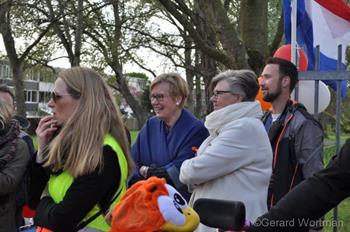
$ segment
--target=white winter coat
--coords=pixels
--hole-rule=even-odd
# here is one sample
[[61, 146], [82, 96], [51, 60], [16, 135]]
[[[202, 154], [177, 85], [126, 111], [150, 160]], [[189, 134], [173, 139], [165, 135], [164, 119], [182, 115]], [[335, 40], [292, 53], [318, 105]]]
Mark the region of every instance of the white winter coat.
[[[267, 193], [269, 181], [271, 176], [272, 156], [272, 151], [269, 139], [263, 124], [260, 120], [262, 112], [259, 102], [243, 102], [230, 105], [213, 112], [207, 116], [205, 124], [211, 135], [202, 143], [197, 152], [197, 156], [183, 162], [180, 172], [180, 180], [189, 186], [189, 189], [193, 191], [190, 201], [191, 207], [198, 198], [209, 198], [238, 201], [242, 201], [245, 205], [246, 209], [246, 219], [252, 221], [267, 211]], [[201, 224], [196, 231], [203, 231], [208, 232], [217, 230], [205, 226]]]

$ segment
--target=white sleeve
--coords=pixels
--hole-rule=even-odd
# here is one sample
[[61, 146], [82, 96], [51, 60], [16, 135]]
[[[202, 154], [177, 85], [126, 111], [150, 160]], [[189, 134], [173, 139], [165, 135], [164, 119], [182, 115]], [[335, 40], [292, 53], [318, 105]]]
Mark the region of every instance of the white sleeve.
[[244, 120], [238, 120], [233, 123], [226, 125], [222, 130], [219, 135], [212, 140], [203, 150], [199, 149], [199, 153], [196, 157], [184, 161], [180, 170], [180, 182], [190, 185], [197, 185], [211, 180], [235, 171], [254, 162], [254, 155], [252, 149], [252, 145], [251, 141], [255, 140], [257, 136], [254, 132], [254, 126], [250, 123]]

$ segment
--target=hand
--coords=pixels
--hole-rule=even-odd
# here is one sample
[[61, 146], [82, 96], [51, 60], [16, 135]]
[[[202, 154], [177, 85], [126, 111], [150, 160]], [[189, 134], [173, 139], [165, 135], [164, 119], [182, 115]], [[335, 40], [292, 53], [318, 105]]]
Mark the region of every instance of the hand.
[[49, 142], [52, 138], [53, 134], [57, 131], [58, 127], [57, 126], [57, 122], [52, 115], [50, 115], [42, 118], [39, 122], [38, 126], [36, 130], [37, 139], [38, 143], [38, 156], [42, 152], [44, 148]]

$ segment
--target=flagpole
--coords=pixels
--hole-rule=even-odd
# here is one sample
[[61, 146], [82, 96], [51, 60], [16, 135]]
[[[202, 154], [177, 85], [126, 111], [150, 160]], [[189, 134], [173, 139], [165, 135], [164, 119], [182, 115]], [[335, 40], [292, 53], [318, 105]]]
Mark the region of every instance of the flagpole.
[[296, 66], [297, 64], [297, 49], [296, 45], [297, 45], [296, 39], [297, 17], [297, 0], [292, 0], [291, 3], [291, 62], [293, 62]]
[[[297, 53], [297, 39], [296, 35], [297, 31], [297, 0], [291, 0], [291, 62], [294, 63], [299, 69], [299, 66], [297, 60], [298, 60]], [[299, 93], [298, 89], [298, 85], [296, 85], [294, 93], [295, 97], [295, 100], [298, 101], [298, 97]]]

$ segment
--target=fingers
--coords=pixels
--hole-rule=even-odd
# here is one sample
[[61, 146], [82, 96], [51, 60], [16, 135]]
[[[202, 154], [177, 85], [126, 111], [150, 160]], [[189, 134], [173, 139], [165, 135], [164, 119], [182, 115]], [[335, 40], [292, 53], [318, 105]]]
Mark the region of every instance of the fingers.
[[57, 126], [57, 122], [52, 115], [50, 115], [42, 118], [39, 122], [36, 132], [38, 140], [39, 146], [38, 145], [39, 150], [41, 150], [40, 148], [46, 145], [52, 137], [54, 133], [58, 128]]
[[55, 131], [57, 128], [57, 120], [54, 119], [53, 116], [49, 115], [51, 116], [46, 116], [42, 118], [39, 122], [38, 126], [36, 130], [37, 135], [40, 136], [40, 134], [50, 131]]

